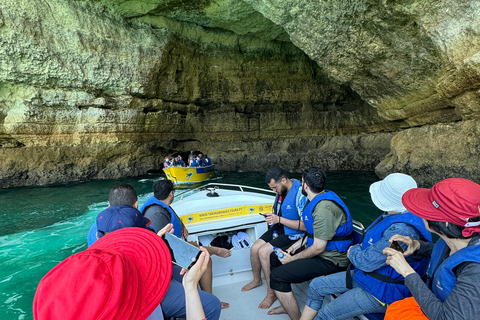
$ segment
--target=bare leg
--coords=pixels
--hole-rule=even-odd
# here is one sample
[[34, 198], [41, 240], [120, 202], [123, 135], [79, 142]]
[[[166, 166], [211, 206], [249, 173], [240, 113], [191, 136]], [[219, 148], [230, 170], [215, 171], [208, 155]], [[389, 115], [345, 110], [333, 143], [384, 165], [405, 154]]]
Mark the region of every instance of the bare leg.
[[273, 247], [270, 243], [266, 243], [260, 248], [259, 253], [260, 261], [267, 285], [267, 293], [265, 299], [259, 304], [258, 308], [262, 309], [266, 309], [270, 308], [277, 299], [276, 295], [274, 290], [270, 288], [270, 255], [273, 251]]
[[318, 313], [318, 311], [313, 309], [308, 306], [305, 306], [305, 307], [301, 315], [301, 316], [300, 320], [313, 320], [316, 316]]
[[[297, 301], [296, 300], [292, 291], [288, 292], [284, 292], [276, 291], [275, 292], [284, 310], [289, 316], [291, 320], [299, 320], [301, 315], [300, 312]], [[274, 310], [280, 308], [278, 307], [269, 311], [268, 314], [276, 314]]]
[[253, 280], [244, 286], [241, 290], [242, 291], [248, 291], [252, 289], [261, 285], [262, 284], [261, 273], [261, 265], [259, 257], [259, 250], [261, 246], [263, 246], [266, 242], [261, 239], [258, 239], [253, 245], [251, 249], [250, 256], [252, 270], [253, 276]]
[[205, 247], [211, 256], [212, 255], [216, 255], [221, 257], [226, 258], [231, 256], [231, 251], [228, 249], [217, 247]]
[[[202, 276], [199, 281], [200, 288], [204, 291], [210, 293], [212, 293], [212, 283], [213, 279], [212, 266], [212, 262], [210, 257], [207, 267], [207, 268]], [[229, 303], [221, 302], [222, 309], [225, 309], [229, 307]]]

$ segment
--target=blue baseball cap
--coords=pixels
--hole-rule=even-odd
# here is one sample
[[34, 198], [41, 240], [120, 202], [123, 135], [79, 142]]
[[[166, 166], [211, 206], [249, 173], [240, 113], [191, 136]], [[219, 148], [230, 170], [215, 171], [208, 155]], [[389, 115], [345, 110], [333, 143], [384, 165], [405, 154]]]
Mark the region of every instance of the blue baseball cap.
[[111, 206], [104, 210], [98, 214], [96, 220], [96, 224], [98, 232], [98, 238], [100, 238], [107, 233], [112, 232], [119, 229], [130, 227], [134, 227], [147, 228], [151, 223], [150, 219], [143, 216], [141, 212], [137, 209], [131, 206], [125, 205], [119, 205], [115, 206]]

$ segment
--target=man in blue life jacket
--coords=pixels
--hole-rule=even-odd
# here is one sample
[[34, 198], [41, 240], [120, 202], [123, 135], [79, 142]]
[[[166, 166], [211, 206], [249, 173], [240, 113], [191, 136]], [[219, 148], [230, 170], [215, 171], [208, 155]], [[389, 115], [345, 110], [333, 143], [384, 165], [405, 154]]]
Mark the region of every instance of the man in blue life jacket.
[[324, 190], [326, 178], [325, 171], [319, 168], [313, 167], [305, 170], [302, 179], [302, 191], [307, 197], [309, 201], [303, 210], [302, 216], [306, 231], [306, 236], [289, 247], [285, 247], [280, 250], [284, 257], [278, 257], [274, 252], [270, 256], [271, 268], [270, 285], [282, 305], [272, 309], [267, 313], [270, 315], [274, 314], [287, 313], [291, 319], [298, 320], [300, 316], [300, 311], [291, 287], [291, 283], [300, 283], [324, 275], [344, 270], [348, 264], [347, 251], [352, 243], [353, 231], [352, 219], [348, 209], [342, 200], [334, 192]]
[[[382, 250], [390, 245], [389, 239], [392, 235], [399, 234], [418, 240], [431, 242], [431, 234], [427, 230], [422, 220], [406, 210], [402, 203], [402, 196], [406, 191], [417, 187], [416, 183], [412, 177], [399, 173], [394, 173], [387, 176], [384, 180], [373, 183], [370, 187], [370, 192], [373, 203], [384, 213], [369, 226], [361, 242], [349, 248], [348, 256], [356, 270], [343, 272], [317, 278], [310, 283], [306, 304], [301, 319], [345, 319], [364, 314], [385, 312], [387, 305], [397, 300], [402, 299], [410, 295], [408, 288], [403, 283], [404, 278], [391, 267], [386, 264], [387, 255], [383, 254]], [[428, 264], [428, 259], [416, 258], [412, 256], [408, 258], [410, 265], [420, 274], [424, 273]], [[325, 295], [343, 293], [340, 297], [322, 307]], [[406, 244], [401, 244], [401, 250], [406, 250]]]
[[[155, 181], [153, 188], [154, 195], [147, 200], [140, 209], [143, 215], [152, 221], [152, 226], [160, 230], [170, 223], [173, 225], [174, 235], [185, 240], [187, 239], [189, 234], [184, 224], [170, 205], [173, 203], [174, 197], [174, 186], [172, 181], [166, 179]], [[212, 282], [213, 278], [212, 273], [212, 264], [210, 260], [208, 268], [198, 283], [204, 292], [212, 293]], [[225, 248], [213, 247], [210, 246], [206, 248], [210, 255], [214, 254], [224, 258], [231, 256], [231, 251]], [[170, 309], [166, 309], [166, 306], [162, 305], [165, 315], [183, 318], [177, 314], [167, 313]], [[221, 304], [222, 309], [228, 308], [230, 304], [223, 302]], [[177, 268], [174, 265], [174, 274]], [[182, 289], [181, 282], [179, 288]]]
[[206, 153], [204, 156], [204, 166], [208, 166], [212, 165], [212, 161], [211, 160]]
[[242, 291], [247, 291], [262, 285], [261, 272], [263, 270], [267, 285], [267, 295], [257, 308], [268, 309], [278, 299], [269, 284], [270, 280], [270, 255], [273, 251], [273, 247], [287, 247], [294, 243], [304, 235], [305, 227], [301, 219], [301, 212], [306, 202], [306, 198], [302, 193], [301, 185], [300, 181], [293, 179], [289, 179], [283, 169], [279, 167], [273, 167], [267, 172], [265, 181], [276, 194], [272, 213], [264, 214], [266, 221], [270, 227], [252, 246], [250, 254], [250, 258], [253, 276], [253, 280], [242, 288]]
[[185, 164], [180, 154], [179, 156], [178, 154], [177, 159], [177, 165], [183, 167], [185, 166]]

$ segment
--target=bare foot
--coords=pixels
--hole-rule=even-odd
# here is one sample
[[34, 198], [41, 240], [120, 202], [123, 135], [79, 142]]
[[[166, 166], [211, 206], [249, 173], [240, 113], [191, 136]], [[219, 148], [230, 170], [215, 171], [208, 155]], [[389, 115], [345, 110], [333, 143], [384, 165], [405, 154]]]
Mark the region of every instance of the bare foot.
[[[258, 307], [258, 308], [263, 309], [267, 309], [271, 307], [273, 303], [277, 300], [275, 293], [273, 293], [273, 295], [267, 293], [267, 295], [264, 299], [260, 304]], [[273, 308], [272, 310], [274, 310]]]
[[232, 256], [230, 255], [232, 254], [230, 250], [223, 248], [217, 248], [217, 252], [215, 254], [218, 256], [225, 258]]
[[268, 311], [268, 315], [283, 314], [287, 313], [286, 312], [284, 308], [282, 307], [284, 306], [280, 306], [276, 307]]
[[221, 302], [221, 309], [225, 309], [229, 308], [229, 303], [223, 302]]
[[245, 285], [241, 290], [243, 292], [248, 291], [259, 286], [261, 286], [262, 282], [261, 280], [257, 281], [253, 280], [252, 281]]

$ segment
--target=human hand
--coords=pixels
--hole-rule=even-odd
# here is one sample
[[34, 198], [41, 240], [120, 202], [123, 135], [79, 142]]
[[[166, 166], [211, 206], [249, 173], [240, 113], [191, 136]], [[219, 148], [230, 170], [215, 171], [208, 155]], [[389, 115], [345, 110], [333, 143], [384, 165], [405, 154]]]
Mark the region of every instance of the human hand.
[[156, 233], [161, 237], [162, 237], [167, 233], [173, 234], [174, 230], [173, 228], [173, 224], [171, 223], [169, 223], [163, 228], [159, 231]]
[[210, 260], [210, 256], [208, 252], [204, 247], [200, 247], [201, 253], [196, 262], [189, 270], [183, 268], [179, 274], [184, 275], [182, 282], [185, 289], [196, 289], [199, 281], [202, 276], [207, 268]]
[[404, 243], [407, 244], [408, 248], [407, 249], [403, 254], [405, 257], [410, 255], [412, 254], [420, 248], [420, 242], [409, 237], [396, 234], [389, 239], [390, 243], [393, 241], [399, 241]]
[[291, 255], [297, 251], [301, 246], [302, 244], [302, 240], [304, 239], [300, 239], [297, 241], [289, 247], [286, 251], [287, 253]]
[[415, 273], [415, 271], [408, 263], [405, 259], [404, 255], [400, 252], [392, 248], [387, 247], [383, 251], [383, 253], [387, 255], [387, 257], [386, 264], [391, 266], [392, 267], [400, 274], [405, 278], [408, 274]]
[[279, 261], [283, 264], [286, 264], [293, 261], [294, 259], [292, 255], [287, 252], [283, 251], [282, 249], [278, 248], [277, 250], [285, 255], [282, 258], [278, 257]]
[[347, 251], [347, 258], [349, 258], [349, 254], [350, 250], [352, 247], [353, 246], [350, 246]]
[[280, 216], [270, 213], [266, 213], [265, 215], [264, 213], [265, 219], [268, 225], [273, 225], [278, 223], [280, 218], [278, 217]]

